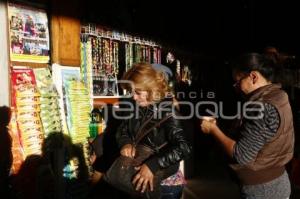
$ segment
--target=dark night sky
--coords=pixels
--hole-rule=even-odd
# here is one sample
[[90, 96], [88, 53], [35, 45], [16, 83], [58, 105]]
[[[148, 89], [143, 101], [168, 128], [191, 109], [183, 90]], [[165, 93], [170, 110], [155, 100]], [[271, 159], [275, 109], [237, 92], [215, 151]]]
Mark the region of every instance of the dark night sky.
[[227, 1], [215, 0], [197, 1], [186, 0], [177, 2], [166, 0], [153, 0], [149, 1], [131, 0], [127, 1], [117, 0], [112, 0], [104, 2], [100, 1], [96, 7], [94, 1], [86, 4], [87, 9], [84, 16], [112, 27], [147, 36], [184, 50], [195, 53], [216, 54], [234, 54], [246, 51], [261, 51], [266, 45], [272, 45], [277, 47], [283, 52], [298, 54], [299, 50], [297, 43], [299, 35], [298, 26], [300, 25], [299, 6], [294, 2], [284, 1], [278, 2], [266, 0], [235, 0]]

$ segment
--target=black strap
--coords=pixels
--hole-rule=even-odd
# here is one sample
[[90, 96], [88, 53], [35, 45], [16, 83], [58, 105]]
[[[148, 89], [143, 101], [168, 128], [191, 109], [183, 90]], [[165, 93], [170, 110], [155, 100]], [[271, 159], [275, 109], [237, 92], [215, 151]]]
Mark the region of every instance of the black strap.
[[[146, 130], [146, 131], [142, 133], [138, 133], [136, 138], [135, 145], [136, 145], [147, 135], [155, 128], [159, 126], [164, 122], [173, 116], [172, 114], [167, 114], [165, 117], [155, 124], [150, 128]], [[142, 130], [145, 125], [144, 125], [140, 128], [139, 132], [142, 131]], [[158, 148], [161, 148], [167, 144], [165, 142], [163, 145]], [[151, 118], [147, 120], [146, 123], [148, 123], [152, 117], [149, 117]], [[138, 136], [139, 135], [141, 136]]]

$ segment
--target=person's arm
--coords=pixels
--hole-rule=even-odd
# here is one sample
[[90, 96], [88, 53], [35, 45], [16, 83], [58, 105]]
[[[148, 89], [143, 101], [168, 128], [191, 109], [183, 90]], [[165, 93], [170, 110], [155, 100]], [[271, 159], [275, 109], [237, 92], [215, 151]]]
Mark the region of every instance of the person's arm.
[[134, 177], [132, 181], [137, 191], [141, 191], [142, 193], [149, 187], [152, 192], [153, 190], [153, 186], [154, 174], [161, 168], [166, 168], [179, 162], [187, 156], [191, 151], [191, 150], [187, 142], [183, 133], [183, 130], [181, 126], [179, 121], [171, 117], [164, 124], [163, 122], [162, 128], [164, 128], [165, 133], [168, 143], [168, 149], [159, 152], [159, 153], [152, 156], [143, 164], [137, 168], [138, 172]]
[[273, 105], [265, 103], [264, 106], [264, 118], [249, 119], [245, 120], [240, 130], [240, 137], [237, 141], [237, 143], [234, 148], [233, 156], [236, 161], [241, 165], [245, 165], [254, 160], [258, 153], [263, 147], [267, 143], [274, 137], [276, 133], [279, 126], [280, 121], [280, 117], [276, 109]]
[[128, 126], [129, 120], [126, 120], [122, 122], [118, 129], [116, 136], [117, 143], [120, 149], [120, 154], [124, 156], [130, 157], [134, 157], [135, 155], [135, 149], [133, 146], [132, 142], [133, 142], [131, 137], [129, 133]]
[[179, 162], [188, 156], [191, 152], [191, 148], [188, 143], [184, 134], [184, 132], [181, 124], [179, 120], [178, 120], [173, 117], [171, 117], [160, 127], [164, 129], [166, 138], [167, 138], [168, 144], [166, 149], [162, 150], [157, 154], [153, 156], [148, 160], [147, 159], [146, 164], [151, 170], [154, 173], [161, 168], [166, 168]]
[[126, 120], [122, 121], [122, 122], [118, 128], [116, 135], [116, 140], [119, 147], [120, 148], [121, 148], [125, 145], [128, 144], [132, 144], [132, 140], [129, 134], [128, 129], [128, 125], [129, 121], [127, 120]]
[[[240, 137], [237, 141], [230, 138], [223, 133], [216, 124], [216, 123], [211, 121], [203, 120], [201, 126], [203, 132], [212, 134], [216, 139], [223, 147], [226, 153], [240, 164], [245, 165], [252, 161], [256, 157], [258, 153], [269, 140], [273, 138], [276, 133], [279, 126], [280, 120], [279, 114], [274, 106], [266, 103], [264, 106], [263, 118], [258, 117], [254, 119], [245, 119], [239, 131]], [[255, 116], [256, 112], [252, 112], [251, 116]]]

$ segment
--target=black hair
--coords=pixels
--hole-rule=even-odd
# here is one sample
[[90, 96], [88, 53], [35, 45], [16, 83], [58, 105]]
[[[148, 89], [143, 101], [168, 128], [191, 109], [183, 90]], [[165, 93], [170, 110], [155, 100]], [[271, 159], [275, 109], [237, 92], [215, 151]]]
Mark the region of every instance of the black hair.
[[1, 129], [3, 127], [7, 128], [5, 127], [9, 124], [11, 116], [11, 109], [9, 107], [5, 106], [0, 106], [0, 125]]
[[239, 58], [234, 64], [232, 69], [234, 74], [241, 73], [248, 74], [252, 71], [256, 71], [260, 72], [263, 77], [270, 81], [274, 81], [274, 66], [273, 62], [264, 56], [260, 54], [256, 53], [246, 53], [239, 57]]

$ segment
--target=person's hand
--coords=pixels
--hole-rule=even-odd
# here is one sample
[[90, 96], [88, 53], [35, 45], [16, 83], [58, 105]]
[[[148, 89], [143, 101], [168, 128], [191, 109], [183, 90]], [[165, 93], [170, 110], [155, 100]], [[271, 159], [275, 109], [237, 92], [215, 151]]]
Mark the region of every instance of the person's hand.
[[216, 119], [211, 117], [203, 117], [201, 121], [201, 128], [202, 132], [207, 134], [211, 133], [212, 129], [216, 126]]
[[103, 175], [104, 174], [98, 171], [94, 171], [90, 179], [91, 184], [94, 185], [98, 183], [102, 177]]
[[150, 191], [153, 191], [153, 182], [154, 176], [152, 172], [148, 167], [146, 164], [144, 164], [135, 168], [140, 171], [134, 176], [133, 182], [132, 180], [133, 185], [135, 185], [136, 190], [142, 192], [140, 193], [144, 193], [149, 185]]
[[121, 152], [121, 155], [128, 157], [134, 158], [136, 151], [135, 146], [134, 148], [132, 144], [127, 144], [125, 145], [121, 148], [120, 154]]
[[95, 160], [96, 162], [97, 157], [94, 151], [90, 156], [89, 159], [91, 164], [94, 164]]

